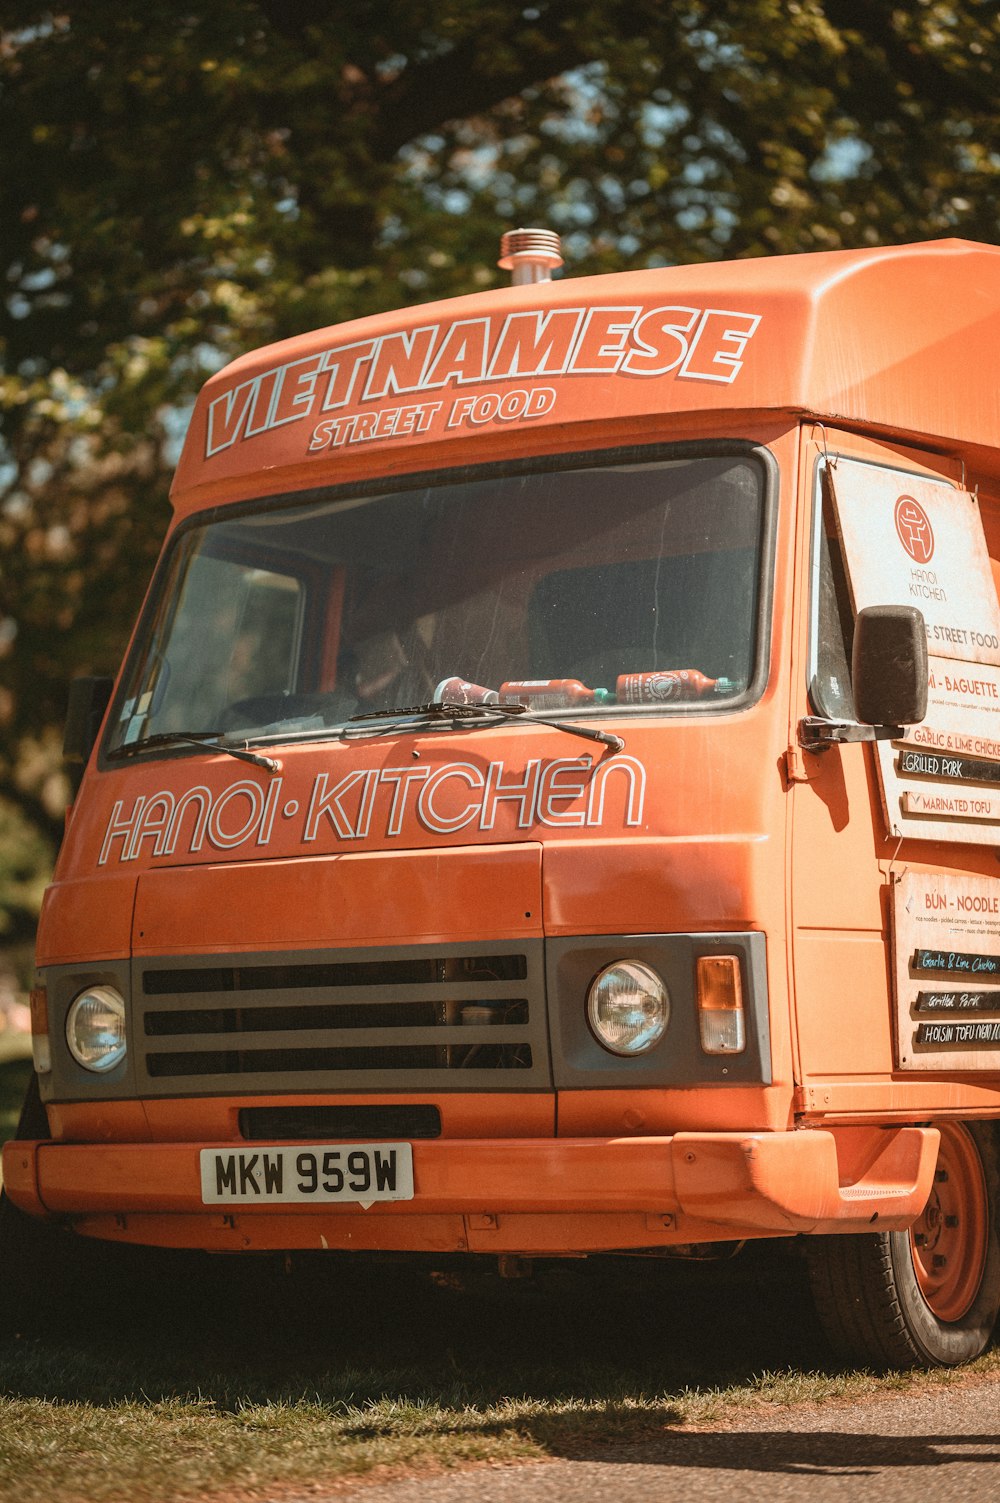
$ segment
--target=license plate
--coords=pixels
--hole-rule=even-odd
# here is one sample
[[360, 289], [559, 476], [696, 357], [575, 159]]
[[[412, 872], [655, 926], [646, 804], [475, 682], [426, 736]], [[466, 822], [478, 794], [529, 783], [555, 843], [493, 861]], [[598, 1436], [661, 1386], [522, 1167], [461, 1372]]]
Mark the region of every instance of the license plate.
[[365, 1207], [380, 1201], [410, 1200], [414, 1197], [411, 1144], [405, 1143], [350, 1144], [338, 1145], [257, 1146], [253, 1148], [202, 1150], [200, 1154], [202, 1202], [207, 1205], [321, 1204], [350, 1203]]

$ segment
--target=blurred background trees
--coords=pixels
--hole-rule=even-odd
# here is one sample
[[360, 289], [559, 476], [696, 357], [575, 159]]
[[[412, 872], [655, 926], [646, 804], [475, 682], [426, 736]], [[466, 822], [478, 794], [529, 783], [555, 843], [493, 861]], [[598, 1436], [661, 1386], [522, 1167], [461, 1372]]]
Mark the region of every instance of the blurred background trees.
[[996, 6], [988, 0], [913, 0], [897, 7], [846, 0], [537, 0], [190, 0], [186, 3], [68, 0], [54, 6], [6, 0], [0, 28], [0, 881], [0, 944], [25, 970], [41, 886], [59, 836], [66, 791], [58, 757], [67, 686], [73, 673], [115, 668], [167, 523], [169, 478], [195, 391], [208, 373], [240, 351], [301, 330], [405, 303], [493, 285], [499, 232], [529, 222], [561, 231], [570, 274], [951, 236], [997, 240], [1000, 173]]

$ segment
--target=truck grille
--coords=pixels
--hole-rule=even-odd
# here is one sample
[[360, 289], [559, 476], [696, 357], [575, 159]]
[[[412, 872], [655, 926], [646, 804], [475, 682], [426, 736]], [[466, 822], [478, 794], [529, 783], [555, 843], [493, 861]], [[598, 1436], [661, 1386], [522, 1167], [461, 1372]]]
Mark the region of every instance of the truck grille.
[[532, 1089], [550, 1085], [541, 941], [474, 945], [315, 954], [147, 959], [136, 962], [133, 990], [142, 1089], [152, 1094], [207, 1094], [221, 1090], [323, 1090]]

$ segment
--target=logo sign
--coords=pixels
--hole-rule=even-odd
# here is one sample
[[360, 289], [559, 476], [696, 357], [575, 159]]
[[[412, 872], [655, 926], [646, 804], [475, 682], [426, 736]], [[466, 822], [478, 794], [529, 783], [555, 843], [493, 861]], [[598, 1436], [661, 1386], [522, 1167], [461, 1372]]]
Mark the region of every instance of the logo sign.
[[929, 655], [927, 716], [923, 723], [905, 728], [906, 749], [898, 754], [886, 740], [878, 743], [877, 754], [888, 830], [914, 838], [996, 846], [1000, 806], [992, 763], [1000, 764], [1000, 609], [977, 497], [945, 481], [840, 457], [830, 472], [854, 608], [898, 603], [917, 607], [924, 617]]
[[919, 608], [925, 618], [929, 654], [969, 664], [1000, 665], [1000, 611], [977, 498], [948, 482], [840, 457], [830, 472], [854, 608], [901, 603]]
[[743, 369], [747, 347], [762, 320], [759, 313], [698, 306], [657, 306], [614, 304], [511, 311], [427, 324], [332, 346], [264, 370], [224, 390], [208, 404], [205, 458], [289, 424], [302, 424], [302, 447], [312, 454], [352, 445], [535, 419], [548, 415], [557, 401], [557, 389], [548, 383], [554, 377], [599, 376], [732, 384]]
[[98, 865], [197, 853], [204, 849], [250, 852], [267, 848], [284, 828], [295, 845], [334, 850], [346, 842], [409, 840], [419, 831], [438, 836], [469, 832], [532, 830], [538, 827], [642, 828], [646, 794], [646, 769], [637, 759], [623, 755], [596, 763], [587, 755], [578, 758], [534, 759], [513, 768], [499, 760], [483, 765], [461, 762], [439, 766], [353, 767], [338, 778], [328, 772], [317, 773], [307, 797], [289, 797], [283, 776], [274, 777], [263, 790], [253, 779], [241, 779], [215, 791], [200, 785], [177, 793], [165, 788], [136, 796], [130, 809], [124, 800], [116, 801], [107, 824]]
[[895, 505], [894, 517], [896, 532], [907, 554], [919, 565], [929, 564], [934, 552], [934, 534], [926, 512], [916, 499], [908, 495], [899, 495]]

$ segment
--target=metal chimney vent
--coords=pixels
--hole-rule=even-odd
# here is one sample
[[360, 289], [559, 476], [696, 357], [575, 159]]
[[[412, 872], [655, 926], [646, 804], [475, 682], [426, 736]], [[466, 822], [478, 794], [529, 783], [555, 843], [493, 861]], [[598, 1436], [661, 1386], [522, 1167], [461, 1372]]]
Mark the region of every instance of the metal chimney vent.
[[512, 284], [516, 286], [550, 281], [554, 269], [563, 265], [560, 237], [556, 232], [537, 228], [520, 228], [503, 234], [501, 241], [501, 252], [498, 267], [512, 272]]

